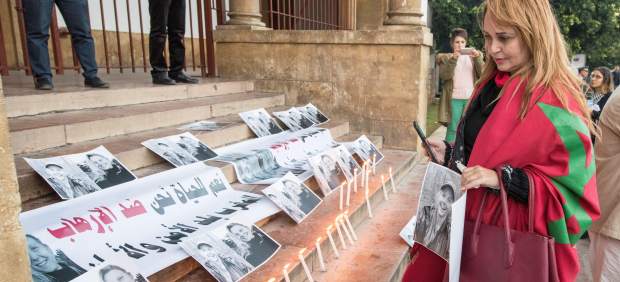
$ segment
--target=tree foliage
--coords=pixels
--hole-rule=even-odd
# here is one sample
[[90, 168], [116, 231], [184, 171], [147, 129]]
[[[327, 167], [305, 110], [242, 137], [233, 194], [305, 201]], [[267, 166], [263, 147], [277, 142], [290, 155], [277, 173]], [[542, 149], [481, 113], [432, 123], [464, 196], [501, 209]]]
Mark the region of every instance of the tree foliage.
[[[608, 66], [620, 64], [620, 0], [550, 0], [571, 54], [585, 53], [587, 56], [589, 66]], [[478, 48], [483, 48], [483, 41], [479, 23], [480, 5], [482, 1], [478, 0], [430, 0], [430, 4], [433, 11], [432, 31], [434, 36], [436, 50], [440, 52], [450, 52], [449, 33], [454, 27], [464, 27], [470, 34], [469, 45]]]

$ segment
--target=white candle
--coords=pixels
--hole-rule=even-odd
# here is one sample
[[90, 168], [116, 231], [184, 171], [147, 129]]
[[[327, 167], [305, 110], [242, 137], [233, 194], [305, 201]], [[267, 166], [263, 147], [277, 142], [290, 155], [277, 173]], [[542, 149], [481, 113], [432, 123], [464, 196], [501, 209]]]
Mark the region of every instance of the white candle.
[[340, 255], [337, 249], [331, 233], [332, 225], [329, 225], [327, 228], [327, 233], [326, 231], [332, 250], [333, 251], [336, 258], [339, 258]]
[[343, 216], [346, 223], [348, 227], [351, 232], [351, 234], [354, 240], [357, 241], [358, 239], [357, 235], [356, 234], [355, 230], [352, 225], [349, 218], [348, 213], [348, 209], [346, 212], [345, 210], [344, 216]]
[[369, 218], [373, 218], [373, 216], [371, 206], [369, 199], [369, 191], [368, 187], [367, 178], [365, 184], [364, 182], [365, 194], [365, 198], [368, 212]]
[[346, 206], [349, 207], [350, 205], [351, 189], [351, 182], [347, 181], [347, 189], [346, 202]]
[[272, 277], [272, 278], [269, 279], [268, 282], [275, 282], [276, 280], [276, 279]]
[[343, 211], [343, 192], [344, 194], [343, 189], [344, 189], [343, 186], [345, 184], [341, 184], [339, 187], [339, 210]]
[[396, 192], [397, 190], [395, 185], [392, 171], [392, 167], [390, 167], [389, 170], [389, 174], [391, 185], [393, 192]]
[[290, 264], [286, 264], [283, 269], [283, 275], [286, 282], [291, 282], [288, 272], [288, 268]]
[[353, 187], [355, 188], [353, 188], [355, 193], [357, 193], [357, 184], [358, 174], [358, 170], [356, 167], [354, 170], [354, 177], [353, 184], [354, 182]]
[[326, 270], [326, 269], [322, 252], [320, 244], [321, 238], [320, 236], [316, 241], [315, 244], [317, 251], [319, 259], [320, 271], [325, 272]]
[[376, 154], [373, 153], [372, 158], [372, 172], [374, 176], [376, 172]]
[[311, 275], [310, 268], [309, 270], [308, 266], [305, 261], [303, 254], [306, 249], [307, 248], [304, 248], [299, 251], [298, 257], [301, 263], [307, 277], [310, 282], [314, 282], [314, 280]]
[[381, 183], [383, 194], [384, 194], [384, 198], [385, 200], [389, 200], [388, 194], [386, 189], [384, 181], [385, 181], [384, 176], [385, 175], [381, 175]]
[[339, 225], [337, 220], [335, 221], [336, 225], [336, 228], [339, 238], [340, 241], [343, 249], [347, 249], [347, 246], [343, 236], [342, 231], [340, 227], [340, 223]]
[[336, 218], [336, 224], [341, 225], [344, 232], [348, 240], [350, 245], [353, 246], [354, 243], [351, 235], [345, 223], [343, 217], [343, 213]]

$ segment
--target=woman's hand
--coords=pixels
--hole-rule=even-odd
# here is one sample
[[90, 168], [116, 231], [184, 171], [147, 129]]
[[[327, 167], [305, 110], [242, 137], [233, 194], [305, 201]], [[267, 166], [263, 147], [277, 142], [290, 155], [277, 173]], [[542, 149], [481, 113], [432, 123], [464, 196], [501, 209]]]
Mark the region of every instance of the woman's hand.
[[481, 187], [487, 187], [491, 188], [498, 189], [499, 185], [499, 178], [496, 171], [492, 170], [479, 166], [475, 166], [473, 167], [469, 167], [464, 170], [462, 174], [461, 183], [461, 189], [465, 191], [466, 190], [473, 189]]
[[481, 52], [477, 50], [474, 49], [470, 55], [472, 58], [476, 58], [480, 56], [481, 56]]
[[455, 59], [457, 59], [461, 54], [460, 55], [460, 50], [455, 50], [452, 54], [452, 58]]
[[[436, 158], [440, 165], [444, 163], [444, 159], [446, 148], [446, 147], [445, 143], [441, 140], [433, 139], [428, 137], [427, 141], [429, 144]], [[424, 153], [426, 157], [430, 157], [427, 151], [425, 150], [424, 149]]]

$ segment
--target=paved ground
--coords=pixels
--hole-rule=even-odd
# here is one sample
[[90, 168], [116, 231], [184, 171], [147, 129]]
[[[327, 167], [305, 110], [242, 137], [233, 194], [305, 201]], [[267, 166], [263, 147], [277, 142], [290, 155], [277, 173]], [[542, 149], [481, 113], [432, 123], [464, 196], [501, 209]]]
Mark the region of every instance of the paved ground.
[[589, 258], [588, 248], [589, 244], [589, 240], [587, 239], [583, 239], [578, 242], [577, 247], [579, 252], [581, 267], [581, 271], [578, 276], [576, 281], [579, 282], [588, 282], [592, 281], [591, 274], [590, 276], [591, 270], [590, 265], [588, 260]]

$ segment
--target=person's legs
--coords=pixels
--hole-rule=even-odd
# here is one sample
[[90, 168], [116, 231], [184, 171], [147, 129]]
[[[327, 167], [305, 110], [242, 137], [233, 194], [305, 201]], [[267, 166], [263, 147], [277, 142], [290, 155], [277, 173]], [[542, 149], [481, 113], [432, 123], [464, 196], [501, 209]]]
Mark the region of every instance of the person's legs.
[[48, 49], [49, 30], [53, 0], [46, 0], [42, 1], [36, 0], [23, 0], [24, 21], [26, 30], [28, 54], [34, 78], [48, 80], [50, 84], [52, 76], [49, 58]]
[[170, 60], [170, 68], [169, 73], [171, 77], [173, 77], [181, 72], [184, 66], [185, 52], [184, 40], [185, 28], [185, 15], [186, 5], [185, 0], [176, 0], [171, 3], [169, 10], [169, 14], [167, 23], [168, 25], [168, 36]]
[[451, 118], [450, 122], [448, 126], [445, 140], [448, 142], [454, 142], [456, 135], [456, 131], [460, 120], [464, 110], [466, 104], [468, 100], [466, 99], [451, 99]]
[[593, 281], [597, 282], [601, 281], [605, 282], [620, 281], [620, 241], [594, 232], [589, 232], [590, 236], [590, 259]]
[[168, 68], [164, 58], [164, 53], [167, 31], [167, 26], [169, 11], [172, 1], [173, 0], [149, 0], [150, 25], [149, 44], [150, 63], [152, 68], [151, 73], [154, 79], [157, 77], [167, 77]]

